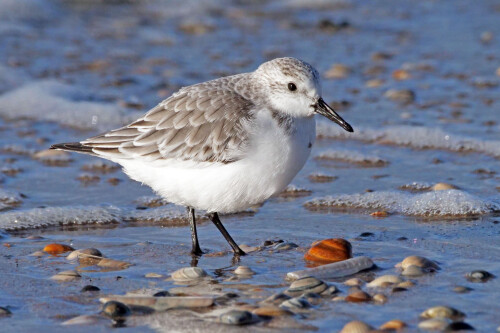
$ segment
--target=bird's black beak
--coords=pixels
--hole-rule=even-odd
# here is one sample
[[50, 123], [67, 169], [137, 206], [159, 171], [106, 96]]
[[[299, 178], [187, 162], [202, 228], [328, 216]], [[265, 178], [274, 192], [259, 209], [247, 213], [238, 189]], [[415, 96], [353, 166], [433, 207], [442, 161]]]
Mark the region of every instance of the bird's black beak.
[[322, 98], [319, 98], [318, 102], [316, 103], [315, 108], [316, 113], [317, 113], [325, 117], [341, 126], [342, 128], [349, 132], [353, 132], [353, 128], [345, 121], [326, 103], [324, 101]]

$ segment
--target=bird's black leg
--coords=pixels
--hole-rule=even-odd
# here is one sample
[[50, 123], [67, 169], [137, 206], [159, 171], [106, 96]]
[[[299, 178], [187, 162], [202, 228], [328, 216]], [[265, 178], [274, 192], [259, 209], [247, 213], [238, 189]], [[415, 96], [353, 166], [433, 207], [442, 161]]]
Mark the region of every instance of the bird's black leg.
[[203, 253], [200, 248], [198, 240], [196, 225], [194, 208], [190, 207], [187, 207], [188, 213], [188, 218], [190, 226], [191, 232], [192, 244], [192, 248], [191, 252], [192, 254], [197, 256], [201, 256]]
[[213, 213], [209, 213], [208, 216], [211, 221], [212, 221], [222, 234], [226, 240], [232, 248], [235, 255], [239, 256], [240, 255], [245, 255], [246, 253], [242, 250], [239, 247], [235, 242], [227, 231], [222, 224], [217, 213], [215, 212]]

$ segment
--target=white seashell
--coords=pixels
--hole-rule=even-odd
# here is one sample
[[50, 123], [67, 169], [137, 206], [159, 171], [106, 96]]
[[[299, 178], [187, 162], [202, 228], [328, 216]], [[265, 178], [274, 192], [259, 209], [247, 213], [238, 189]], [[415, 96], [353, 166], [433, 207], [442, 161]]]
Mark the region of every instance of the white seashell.
[[403, 281], [402, 280], [402, 279], [395, 275], [384, 275], [379, 277], [367, 284], [367, 287], [372, 288], [380, 287], [384, 287], [388, 286], [392, 284], [397, 284]]
[[433, 318], [435, 319], [430, 319], [423, 321], [418, 324], [418, 328], [425, 330], [439, 331], [443, 331], [447, 328], [448, 324], [449, 324], [447, 320], [439, 318]]
[[421, 276], [425, 274], [425, 273], [424, 269], [418, 266], [414, 265], [410, 265], [403, 269], [403, 270], [401, 274], [404, 276]]
[[208, 275], [207, 274], [206, 271], [201, 268], [197, 267], [186, 267], [178, 270], [174, 272], [171, 276], [174, 281], [179, 281], [179, 282], [196, 280], [204, 277]]
[[77, 272], [73, 270], [68, 270], [66, 271], [62, 271], [51, 277], [52, 280], [67, 282], [65, 281], [71, 281], [76, 279], [81, 278], [81, 275]]
[[100, 303], [106, 303], [109, 301], [115, 301], [131, 306], [138, 306], [151, 308], [157, 311], [165, 311], [169, 309], [180, 308], [189, 308], [208, 307], [214, 304], [214, 297], [196, 296], [173, 296], [163, 297], [141, 296], [132, 296], [110, 295], [99, 299]]
[[346, 280], [344, 283], [344, 285], [349, 286], [362, 286], [364, 282], [360, 279], [358, 278], [353, 278]]
[[105, 324], [109, 322], [110, 321], [100, 316], [94, 315], [82, 315], [70, 319], [63, 322], [60, 324], [65, 326], [68, 325], [88, 325]]
[[351, 321], [344, 326], [340, 332], [341, 333], [366, 333], [372, 331], [374, 328], [367, 324], [361, 321]]
[[65, 258], [68, 260], [76, 260], [82, 258], [102, 259], [103, 255], [102, 254], [98, 249], [92, 248], [89, 248], [85, 249], [81, 249], [73, 251]]
[[373, 267], [374, 265], [373, 261], [370, 258], [363, 256], [357, 257], [338, 262], [333, 263], [320, 266], [304, 270], [292, 272], [287, 273], [287, 278], [292, 279], [297, 279], [310, 276], [313, 276], [317, 278], [335, 278], [347, 276], [354, 274], [360, 271], [368, 269]]
[[395, 266], [405, 270], [408, 266], [412, 265], [416, 265], [414, 266], [420, 267], [428, 271], [433, 271], [438, 270], [440, 269], [438, 264], [433, 261], [421, 256], [410, 256], [405, 258], [402, 262]]
[[247, 266], [238, 266], [234, 271], [235, 274], [238, 275], [252, 275], [256, 273], [252, 270], [252, 269]]
[[307, 292], [318, 293], [318, 294], [326, 290], [328, 287], [324, 282], [316, 278], [312, 277], [305, 277], [307, 278], [298, 279], [293, 282], [285, 293], [290, 296], [297, 296]]
[[423, 318], [442, 318], [454, 320], [461, 320], [465, 318], [465, 314], [458, 310], [450, 307], [444, 306], [435, 306], [437, 307], [432, 307], [428, 309], [421, 313], [420, 317]]

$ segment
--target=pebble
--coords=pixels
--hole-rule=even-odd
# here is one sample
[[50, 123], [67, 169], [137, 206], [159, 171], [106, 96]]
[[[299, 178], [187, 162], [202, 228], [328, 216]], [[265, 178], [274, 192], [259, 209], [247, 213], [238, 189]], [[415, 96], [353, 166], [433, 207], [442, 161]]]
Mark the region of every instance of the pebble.
[[253, 310], [252, 313], [259, 316], [267, 317], [271, 317], [284, 316], [293, 315], [293, 313], [285, 309], [275, 306], [264, 306]]
[[84, 292], [99, 292], [100, 290], [101, 289], [97, 287], [92, 285], [87, 285], [85, 286], [79, 291]]
[[234, 271], [234, 272], [236, 275], [249, 276], [255, 274], [255, 273], [250, 267], [246, 266], [238, 266]]
[[404, 329], [407, 326], [403, 321], [395, 319], [396, 320], [391, 320], [381, 325], [380, 328], [382, 330], [387, 330], [391, 331], [395, 330], [396, 331]]
[[122, 270], [127, 268], [131, 266], [132, 264], [130, 263], [118, 260], [103, 258], [97, 263], [97, 266], [110, 269], [113, 270]]
[[371, 332], [374, 328], [371, 326], [361, 321], [351, 321], [344, 326], [340, 332], [341, 333], [364, 333]]
[[214, 297], [210, 296], [172, 296], [166, 297], [144, 296], [132, 296], [110, 295], [99, 299], [102, 304], [110, 301], [114, 301], [125, 304], [129, 306], [137, 306], [150, 308], [156, 311], [164, 311], [177, 308], [192, 308], [209, 307], [214, 304]]
[[470, 272], [465, 275], [466, 279], [471, 282], [478, 283], [486, 282], [491, 279], [494, 278], [494, 275], [486, 271], [482, 270], [477, 270]]
[[37, 251], [29, 255], [32, 256], [37, 257], [41, 257], [46, 255], [46, 253], [41, 251]]
[[462, 286], [455, 286], [453, 289], [454, 292], [457, 293], [467, 293], [473, 290], [473, 289], [468, 287]]
[[395, 287], [399, 288], [403, 288], [407, 289], [416, 286], [414, 285], [416, 284], [411, 281], [404, 281], [400, 283]]
[[403, 269], [403, 270], [401, 274], [404, 276], [421, 276], [425, 274], [426, 273], [423, 268], [415, 265], [410, 265]]
[[121, 320], [125, 317], [130, 315], [131, 313], [130, 308], [126, 305], [120, 302], [116, 301], [108, 301], [103, 305], [102, 309], [102, 313], [107, 316], [113, 319], [114, 320]]
[[382, 79], [372, 79], [365, 82], [365, 86], [369, 88], [376, 88], [381, 86], [386, 82]]
[[72, 251], [75, 249], [68, 245], [53, 243], [54, 244], [49, 244], [44, 247], [43, 251], [50, 254], [58, 254], [66, 252]]
[[385, 287], [392, 285], [397, 284], [402, 282], [402, 279], [395, 275], [384, 275], [375, 279], [366, 285], [370, 288]]
[[294, 297], [281, 303], [280, 306], [281, 308], [296, 309], [302, 309], [309, 308], [311, 305], [307, 300], [301, 297]]
[[390, 89], [384, 93], [384, 97], [385, 97], [394, 101], [399, 102], [406, 104], [412, 103], [415, 99], [415, 94], [412, 90], [404, 89], [400, 90], [394, 89]]
[[297, 279], [310, 276], [314, 276], [317, 278], [335, 278], [347, 276], [372, 268], [374, 265], [373, 261], [369, 258], [364, 256], [360, 256], [342, 261], [324, 265], [317, 267], [312, 268], [299, 271], [291, 272], [287, 273], [287, 278], [292, 279]]
[[463, 322], [453, 322], [449, 324], [448, 325], [445, 330], [448, 331], [460, 331], [471, 330], [475, 330], [472, 326], [467, 323]]
[[68, 270], [66, 271], [62, 271], [51, 277], [52, 280], [61, 281], [65, 282], [66, 281], [72, 281], [76, 279], [81, 278], [81, 275], [77, 272], [73, 270]]
[[436, 191], [444, 190], [457, 189], [457, 187], [451, 184], [441, 182], [434, 184], [431, 188], [431, 190]]
[[458, 310], [450, 307], [444, 306], [435, 306], [437, 307], [432, 307], [426, 310], [419, 315], [421, 316], [419, 317], [428, 319], [433, 318], [441, 318], [450, 319], [455, 321], [457, 320], [461, 320], [465, 318], [465, 314]]
[[345, 296], [336, 296], [331, 299], [331, 300], [335, 302], [341, 302], [345, 301]]
[[337, 238], [332, 239], [327, 239], [323, 240], [313, 243], [311, 247], [305, 255], [304, 258], [305, 260], [319, 263], [324, 264], [341, 261], [348, 259], [352, 257], [352, 248], [351, 244], [347, 241], [343, 239]]
[[353, 278], [346, 280], [344, 283], [344, 285], [349, 286], [362, 286], [364, 282], [360, 279], [358, 278]]
[[308, 292], [321, 293], [327, 289], [328, 287], [324, 282], [314, 277], [306, 277], [304, 278], [298, 279], [293, 282], [285, 293], [286, 295], [294, 297], [302, 294]]
[[5, 307], [1, 307], [0, 305], [0, 317], [9, 316], [13, 313], [7, 308]]
[[321, 293], [322, 296], [330, 296], [335, 294], [339, 292], [339, 289], [334, 285], [330, 285], [326, 290]]
[[383, 304], [387, 302], [388, 298], [383, 294], [375, 294], [372, 298], [374, 302], [381, 304]]
[[405, 270], [408, 266], [413, 265], [422, 268], [428, 272], [432, 272], [440, 269], [438, 265], [435, 262], [424, 257], [418, 256], [410, 256], [405, 258], [402, 262], [395, 266]]
[[274, 294], [264, 300], [263, 303], [267, 303], [280, 304], [285, 300], [287, 300], [291, 298], [291, 297], [283, 293], [277, 293], [279, 294]]
[[145, 277], [148, 278], [160, 278], [165, 277], [161, 274], [155, 273], [149, 273], [145, 274]]
[[485, 44], [487, 44], [491, 42], [493, 40], [494, 36], [493, 32], [489, 31], [485, 31], [481, 33], [480, 38], [481, 42]]
[[252, 323], [254, 320], [253, 314], [248, 311], [242, 310], [232, 310], [222, 314], [219, 318], [220, 322], [225, 324], [236, 325], [244, 325]]
[[428, 330], [443, 331], [447, 328], [448, 324], [448, 321], [444, 319], [436, 318], [432, 318], [434, 319], [430, 319], [420, 322], [417, 327], [424, 330]]
[[102, 254], [98, 249], [92, 248], [88, 248], [86, 249], [81, 249], [73, 251], [66, 257], [67, 260], [88, 259], [86, 258], [91, 259], [98, 260], [102, 259], [103, 255]]
[[324, 77], [327, 79], [342, 79], [347, 77], [351, 73], [351, 69], [347, 66], [342, 64], [334, 64], [324, 73]]
[[197, 267], [186, 267], [178, 270], [171, 274], [171, 276], [174, 281], [181, 282], [196, 280], [207, 276], [207, 275], [206, 271], [201, 268]]
[[164, 290], [162, 291], [157, 292], [152, 295], [154, 297], [168, 297], [172, 295], [168, 292], [169, 291]]
[[345, 299], [348, 302], [353, 302], [357, 303], [362, 302], [367, 302], [371, 301], [372, 297], [367, 293], [363, 291], [355, 291], [347, 296]]
[[100, 316], [94, 315], [81, 315], [62, 322], [61, 325], [67, 326], [68, 325], [94, 325], [102, 323], [104, 326], [105, 322], [103, 322], [108, 320]]
[[411, 78], [411, 74], [407, 71], [403, 69], [397, 69], [392, 72], [392, 77], [396, 80], [406, 80], [410, 78]]

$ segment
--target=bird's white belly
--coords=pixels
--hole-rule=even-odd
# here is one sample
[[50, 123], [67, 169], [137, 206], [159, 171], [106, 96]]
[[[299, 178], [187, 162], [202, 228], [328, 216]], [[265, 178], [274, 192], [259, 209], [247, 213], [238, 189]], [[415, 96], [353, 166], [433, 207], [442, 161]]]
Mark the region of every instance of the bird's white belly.
[[150, 186], [159, 194], [173, 203], [213, 212], [228, 213], [240, 211], [266, 200], [272, 196], [281, 192], [302, 168], [310, 153], [315, 137], [315, 122], [313, 117], [295, 119], [295, 129], [292, 134], [286, 135], [276, 122], [269, 119], [261, 119], [261, 124], [252, 137], [251, 149], [243, 158], [235, 162], [225, 164], [221, 163], [184, 161], [175, 161], [153, 164], [149, 164], [134, 160], [125, 160], [119, 161], [123, 166], [126, 173], [133, 179]]

